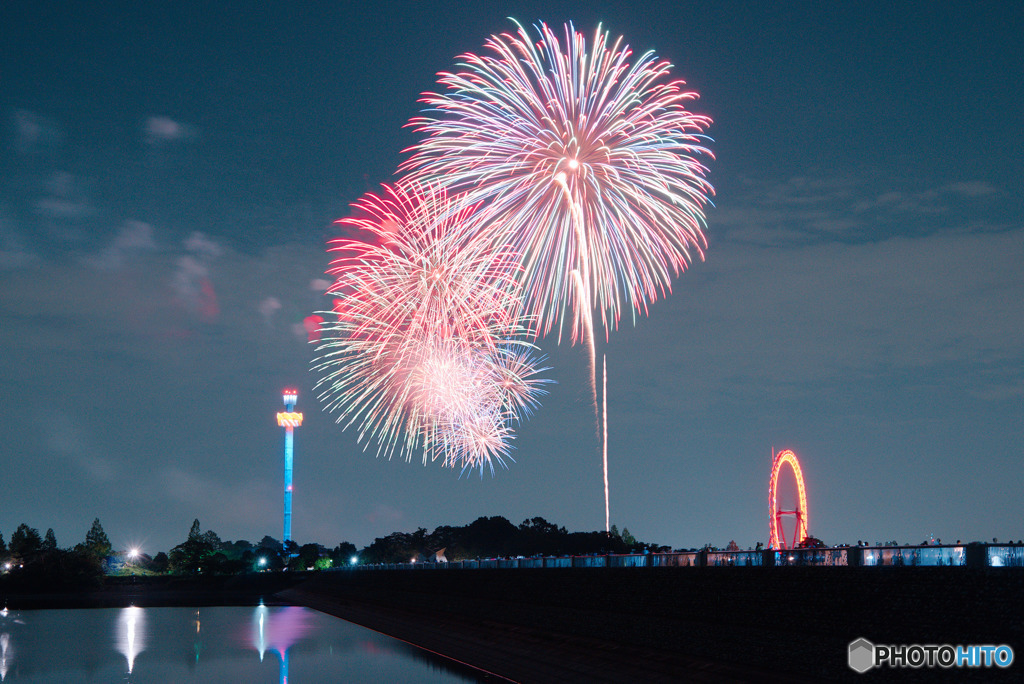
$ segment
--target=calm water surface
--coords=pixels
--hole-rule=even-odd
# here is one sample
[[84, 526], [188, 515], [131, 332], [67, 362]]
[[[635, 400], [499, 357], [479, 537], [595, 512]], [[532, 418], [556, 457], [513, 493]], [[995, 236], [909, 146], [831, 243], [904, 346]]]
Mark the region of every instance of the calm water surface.
[[474, 682], [472, 675], [455, 672], [440, 661], [402, 642], [306, 607], [249, 607], [160, 608], [0, 611], [0, 682], [90, 682], [288, 682], [298, 684], [317, 682]]

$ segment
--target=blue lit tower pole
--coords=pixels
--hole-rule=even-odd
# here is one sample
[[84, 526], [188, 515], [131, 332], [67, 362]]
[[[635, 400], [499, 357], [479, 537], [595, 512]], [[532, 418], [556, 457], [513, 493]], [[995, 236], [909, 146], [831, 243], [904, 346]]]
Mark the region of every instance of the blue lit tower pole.
[[283, 399], [286, 411], [277, 413], [278, 425], [285, 428], [284, 456], [285, 460], [284, 471], [283, 543], [292, 539], [291, 528], [292, 513], [293, 467], [293, 454], [294, 428], [301, 426], [303, 415], [294, 411], [297, 398], [297, 390], [284, 390]]

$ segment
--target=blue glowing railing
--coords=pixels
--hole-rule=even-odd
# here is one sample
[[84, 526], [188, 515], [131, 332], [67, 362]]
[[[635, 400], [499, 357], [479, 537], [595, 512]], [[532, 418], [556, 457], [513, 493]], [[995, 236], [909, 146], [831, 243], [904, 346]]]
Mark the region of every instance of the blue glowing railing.
[[721, 551], [723, 552], [712, 551], [706, 552], [706, 565], [715, 567], [742, 566], [759, 566], [763, 565], [764, 554], [760, 551], [749, 551]]
[[1024, 546], [1020, 545], [1002, 546], [989, 545], [987, 549], [988, 567], [1024, 567]]
[[635, 554], [633, 555], [613, 555], [605, 556], [607, 567], [646, 567], [649, 563], [649, 554]]
[[585, 556], [572, 556], [572, 567], [608, 567], [608, 556], [602, 555], [589, 555]]
[[990, 544], [972, 543], [965, 545], [880, 546], [829, 547], [785, 550], [718, 551], [710, 550], [644, 554], [599, 554], [587, 555], [475, 559], [446, 562], [418, 562], [356, 565], [338, 569], [453, 569], [584, 568], [671, 567], [840, 567], [844, 566], [893, 567], [1024, 567], [1024, 544]]
[[844, 547], [818, 548], [798, 549], [774, 552], [774, 566], [849, 566], [848, 548]]
[[937, 546], [891, 547], [862, 547], [862, 555], [861, 566], [961, 566], [966, 565], [966, 546]]
[[650, 555], [652, 567], [695, 567], [700, 565], [700, 552], [692, 552], [662, 553]]

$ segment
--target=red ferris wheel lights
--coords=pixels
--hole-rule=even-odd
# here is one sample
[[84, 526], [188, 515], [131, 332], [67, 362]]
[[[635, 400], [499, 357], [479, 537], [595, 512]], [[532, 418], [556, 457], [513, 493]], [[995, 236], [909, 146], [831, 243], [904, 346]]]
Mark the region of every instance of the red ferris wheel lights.
[[[793, 451], [789, 450], [784, 450], [775, 455], [773, 461], [770, 481], [769, 502], [770, 548], [777, 549], [784, 548], [789, 549], [793, 548], [808, 535], [808, 522], [806, 490], [799, 462]], [[782, 467], [787, 464], [792, 468], [797, 487], [799, 503], [797, 509], [793, 511], [779, 510], [777, 499], [778, 480]], [[781, 519], [785, 515], [796, 515], [796, 525], [793, 538], [787, 543]]]

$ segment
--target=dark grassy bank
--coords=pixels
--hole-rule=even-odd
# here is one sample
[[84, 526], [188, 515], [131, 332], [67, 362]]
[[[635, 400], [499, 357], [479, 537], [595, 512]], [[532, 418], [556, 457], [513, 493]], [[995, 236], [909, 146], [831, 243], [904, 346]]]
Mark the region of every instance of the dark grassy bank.
[[107, 577], [98, 582], [75, 588], [35, 586], [27, 589], [19, 586], [8, 587], [0, 582], [0, 607], [6, 606], [12, 610], [21, 610], [51, 608], [94, 608], [136, 606], [147, 607], [256, 605], [261, 599], [269, 605], [281, 602], [275, 594], [309, 579], [307, 573], [254, 573], [235, 576], [208, 576], [200, 577], [150, 576]]
[[[1023, 659], [1022, 624], [1024, 613], [1024, 573], [1017, 569], [968, 570], [963, 568], [650, 568], [642, 569], [571, 569], [368, 571], [323, 573], [281, 595], [294, 602], [306, 604], [519, 681], [599, 680], [632, 681], [724, 680], [858, 678], [847, 666], [847, 645], [860, 636], [879, 644], [1010, 644]], [[887, 672], [902, 679], [1017, 677], [1023, 664], [1017, 663], [1007, 671], [928, 670]]]

